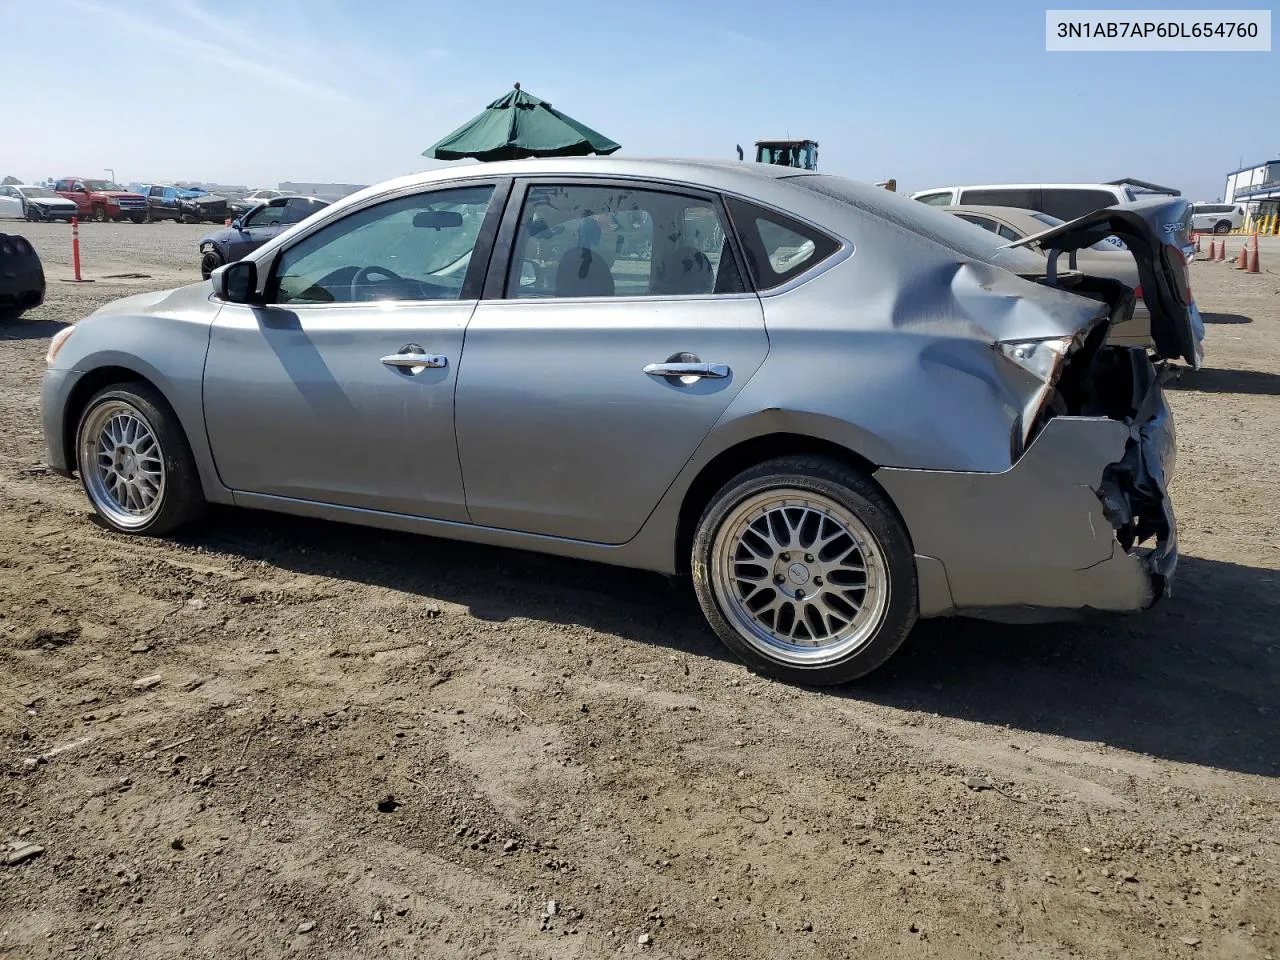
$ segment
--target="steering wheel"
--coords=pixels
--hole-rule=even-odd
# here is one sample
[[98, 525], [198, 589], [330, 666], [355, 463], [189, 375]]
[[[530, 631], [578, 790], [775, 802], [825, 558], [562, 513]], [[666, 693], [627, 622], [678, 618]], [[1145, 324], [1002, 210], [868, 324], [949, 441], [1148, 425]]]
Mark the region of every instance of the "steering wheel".
[[358, 293], [360, 287], [364, 286], [372, 276], [379, 276], [385, 280], [404, 282], [404, 278], [385, 267], [374, 265], [369, 265], [359, 269], [350, 282], [350, 302], [357, 302], [362, 299]]

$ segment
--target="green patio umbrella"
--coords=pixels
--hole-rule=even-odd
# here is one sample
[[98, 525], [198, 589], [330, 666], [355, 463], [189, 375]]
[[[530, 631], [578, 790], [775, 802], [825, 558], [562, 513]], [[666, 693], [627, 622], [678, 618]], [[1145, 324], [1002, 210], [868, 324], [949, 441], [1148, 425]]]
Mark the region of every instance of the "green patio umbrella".
[[577, 156], [594, 153], [604, 155], [618, 150], [620, 145], [553, 108], [550, 104], [522, 91], [518, 82], [511, 92], [489, 104], [483, 112], [424, 151], [423, 156], [443, 160], [473, 158], [483, 161], [491, 161], [531, 157]]

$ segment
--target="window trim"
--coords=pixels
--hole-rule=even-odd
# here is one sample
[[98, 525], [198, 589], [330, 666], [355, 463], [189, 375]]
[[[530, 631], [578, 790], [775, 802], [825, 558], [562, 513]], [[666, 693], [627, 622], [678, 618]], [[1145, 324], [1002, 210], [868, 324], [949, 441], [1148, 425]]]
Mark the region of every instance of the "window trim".
[[[278, 268], [283, 254], [318, 232], [354, 213], [411, 196], [488, 186], [493, 188], [489, 206], [479, 231], [459, 297], [455, 300], [393, 300], [398, 305], [454, 304], [478, 300], [494, 249], [494, 238], [511, 190], [511, 177], [479, 177], [475, 179], [455, 180], [418, 184], [370, 197], [366, 201], [335, 211], [336, 216], [326, 216], [312, 228], [273, 250], [259, 266], [264, 267], [266, 276], [260, 292], [265, 306], [289, 311], [358, 306], [363, 304], [340, 303], [284, 304], [274, 302], [279, 286]], [[264, 206], [281, 199], [282, 215], [289, 196], [274, 198]], [[295, 224], [281, 224], [282, 232], [294, 228]], [[328, 210], [337, 205], [331, 205], [322, 209]]]
[[[656, 302], [674, 300], [723, 300], [756, 296], [727, 210], [719, 192], [694, 184], [638, 177], [562, 174], [518, 176], [509, 196], [480, 299], [513, 303], [630, 302]], [[533, 186], [565, 186], [641, 190], [687, 197], [713, 207], [721, 220], [728, 245], [744, 289], [734, 293], [676, 294], [648, 294], [639, 296], [507, 298], [506, 289], [515, 266], [515, 238], [529, 190]]]

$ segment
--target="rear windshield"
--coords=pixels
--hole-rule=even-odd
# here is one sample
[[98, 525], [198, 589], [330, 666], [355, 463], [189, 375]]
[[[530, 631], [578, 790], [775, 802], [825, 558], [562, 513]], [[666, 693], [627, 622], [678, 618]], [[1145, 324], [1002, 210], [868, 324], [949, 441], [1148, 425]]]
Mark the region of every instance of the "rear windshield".
[[832, 175], [812, 174], [785, 178], [788, 182], [856, 208], [868, 214], [893, 223], [911, 232], [924, 236], [965, 256], [1016, 271], [1043, 272], [1044, 259], [1025, 250], [1006, 248], [1007, 241], [992, 232], [974, 228], [971, 224], [939, 209], [885, 190]]

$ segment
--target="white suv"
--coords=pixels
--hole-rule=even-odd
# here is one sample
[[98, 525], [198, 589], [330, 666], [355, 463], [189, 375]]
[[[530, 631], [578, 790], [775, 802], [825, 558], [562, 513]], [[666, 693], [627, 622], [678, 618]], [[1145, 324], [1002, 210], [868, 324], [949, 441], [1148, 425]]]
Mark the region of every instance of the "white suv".
[[1180, 196], [1180, 191], [1139, 180], [1123, 180], [1106, 183], [1047, 184], [1009, 184], [962, 186], [924, 190], [912, 194], [911, 198], [932, 206], [988, 206], [1013, 207], [1044, 212], [1065, 221], [1070, 221], [1100, 209], [1154, 195]]
[[1244, 225], [1245, 211], [1243, 206], [1236, 204], [1195, 203], [1192, 207], [1192, 228], [1197, 231], [1210, 231], [1216, 234], [1225, 234]]

